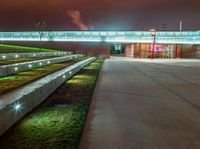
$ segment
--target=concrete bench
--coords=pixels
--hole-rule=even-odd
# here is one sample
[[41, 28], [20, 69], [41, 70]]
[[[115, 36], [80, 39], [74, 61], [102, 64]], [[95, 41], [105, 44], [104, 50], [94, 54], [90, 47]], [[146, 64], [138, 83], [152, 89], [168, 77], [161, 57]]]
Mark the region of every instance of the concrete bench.
[[63, 83], [73, 75], [80, 71], [83, 68], [95, 60], [96, 58], [92, 57], [72, 65], [66, 68], [51, 74], [26, 86], [17, 89], [7, 93], [0, 96], [0, 135], [1, 135], [25, 115], [42, 102], [51, 94]]
[[26, 58], [39, 57], [43, 57], [56, 56], [60, 56], [68, 54], [72, 54], [72, 52], [32, 52], [34, 53], [30, 52], [32, 53], [10, 53], [0, 54], [0, 58], [1, 62], [3, 60], [8, 60], [22, 58]]
[[1, 66], [0, 67], [0, 77], [9, 76], [7, 75], [15, 74], [19, 72], [30, 70], [34, 68], [36, 68], [52, 64], [64, 62], [69, 61], [72, 59], [79, 58], [83, 56], [82, 54], [75, 54], [77, 55], [72, 55], [68, 56], [60, 57], [53, 58], [40, 60], [33, 61], [20, 63], [7, 65]]

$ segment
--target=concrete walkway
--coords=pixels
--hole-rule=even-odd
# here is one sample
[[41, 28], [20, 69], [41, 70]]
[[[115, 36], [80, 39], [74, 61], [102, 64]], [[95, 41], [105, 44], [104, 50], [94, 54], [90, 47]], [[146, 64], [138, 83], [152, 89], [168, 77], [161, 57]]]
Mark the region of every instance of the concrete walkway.
[[80, 145], [80, 149], [200, 149], [200, 60], [150, 60], [140, 59], [112, 58], [106, 60], [101, 72], [92, 101], [84, 131]]

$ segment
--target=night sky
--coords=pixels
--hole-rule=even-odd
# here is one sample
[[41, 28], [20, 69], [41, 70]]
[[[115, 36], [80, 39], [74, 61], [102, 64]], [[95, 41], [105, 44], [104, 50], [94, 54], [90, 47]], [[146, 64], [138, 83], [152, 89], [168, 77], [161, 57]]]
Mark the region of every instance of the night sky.
[[108, 30], [148, 30], [151, 28], [155, 28], [158, 30], [178, 30], [179, 26], [179, 21], [182, 20], [183, 22], [183, 29], [188, 30], [196, 30], [200, 29], [200, 0], [0, 0], [0, 7], [1, 5], [0, 14], [0, 31], [9, 31], [36, 30], [35, 24], [40, 21], [47, 21], [47, 26], [46, 30]]

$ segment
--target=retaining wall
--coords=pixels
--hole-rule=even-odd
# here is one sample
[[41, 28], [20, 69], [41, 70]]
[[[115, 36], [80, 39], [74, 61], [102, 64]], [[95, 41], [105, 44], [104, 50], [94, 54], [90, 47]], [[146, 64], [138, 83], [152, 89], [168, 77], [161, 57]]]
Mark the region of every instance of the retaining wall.
[[24, 58], [39, 57], [43, 57], [56, 56], [60, 56], [68, 54], [72, 54], [72, 52], [38, 52], [40, 53], [36, 52], [34, 53], [12, 53], [0, 54], [0, 60], [8, 60], [13, 59]]
[[84, 55], [78, 54], [77, 55], [73, 55], [61, 57], [52, 58], [48, 59], [39, 60], [27, 62], [20, 63], [7, 65], [1, 66], [0, 67], [0, 77], [9, 76], [7, 75], [16, 74], [18, 72], [20, 72], [30, 70], [34, 68], [40, 67], [52, 64], [59, 63], [71, 60], [72, 59], [81, 57]]
[[89, 64], [95, 60], [94, 56], [91, 58], [87, 59], [77, 63], [64, 69], [49, 75], [24, 87], [18, 89], [2, 95], [1, 97], [0, 95], [0, 135], [1, 135], [25, 115], [42, 102], [59, 87], [59, 86], [73, 75], [80, 71], [81, 69]]

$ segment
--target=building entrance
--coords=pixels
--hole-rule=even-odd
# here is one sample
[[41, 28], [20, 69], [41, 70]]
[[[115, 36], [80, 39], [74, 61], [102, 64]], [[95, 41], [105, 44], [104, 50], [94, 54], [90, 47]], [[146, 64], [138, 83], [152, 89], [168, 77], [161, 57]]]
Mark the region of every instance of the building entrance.
[[125, 55], [126, 57], [141, 58], [174, 58], [181, 57], [180, 48], [178, 45], [168, 44], [156, 44], [153, 49], [153, 47], [152, 44], [148, 44], [144, 43], [145, 44], [127, 44], [125, 47]]
[[116, 56], [125, 56], [125, 45], [123, 44], [115, 44], [111, 46], [111, 55]]

